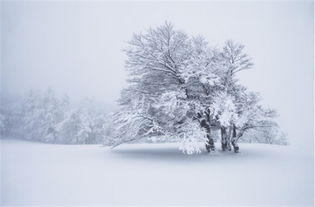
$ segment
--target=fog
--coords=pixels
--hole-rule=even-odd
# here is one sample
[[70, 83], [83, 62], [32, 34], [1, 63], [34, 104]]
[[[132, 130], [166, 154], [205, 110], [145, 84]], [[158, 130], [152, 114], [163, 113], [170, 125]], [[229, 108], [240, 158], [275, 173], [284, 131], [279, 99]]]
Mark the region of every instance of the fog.
[[1, 88], [3, 94], [23, 94], [32, 89], [44, 89], [50, 87], [60, 94], [65, 93], [75, 99], [87, 97], [110, 104], [114, 104], [125, 84], [126, 74], [124, 70], [125, 57], [122, 50], [134, 32], [139, 32], [151, 27], [162, 25], [166, 20], [172, 22], [176, 28], [193, 35], [201, 34], [215, 47], [221, 46], [226, 40], [231, 39], [245, 44], [247, 53], [253, 57], [255, 65], [251, 70], [244, 71], [239, 74], [241, 82], [250, 89], [261, 93], [265, 104], [276, 109], [280, 114], [279, 123], [290, 139], [291, 144], [298, 146], [309, 146], [308, 150], [313, 148], [313, 114], [314, 95], [313, 86], [314, 71], [313, 58], [314, 32], [313, 1], [245, 2], [147, 2], [73, 2], [67, 1], [53, 2], [1, 1]]

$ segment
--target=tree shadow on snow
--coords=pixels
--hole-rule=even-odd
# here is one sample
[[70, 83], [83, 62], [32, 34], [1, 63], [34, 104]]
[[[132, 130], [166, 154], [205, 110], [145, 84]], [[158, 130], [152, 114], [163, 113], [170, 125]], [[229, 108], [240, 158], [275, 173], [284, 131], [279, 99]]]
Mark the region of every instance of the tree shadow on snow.
[[247, 149], [243, 152], [237, 153], [230, 151], [223, 152], [222, 150], [218, 149], [214, 152], [209, 153], [204, 150], [199, 154], [188, 155], [183, 153], [175, 147], [161, 148], [153, 148], [149, 147], [145, 148], [141, 147], [142, 148], [134, 148], [133, 146], [129, 147], [124, 146], [123, 148], [116, 148], [108, 151], [115, 156], [118, 156], [125, 159], [153, 160], [160, 161], [165, 161], [169, 162], [174, 161], [191, 161], [218, 160], [224, 160], [239, 159], [243, 160], [243, 158], [247, 159], [247, 157], [253, 157], [253, 153], [255, 158], [263, 156], [263, 154], [259, 152], [252, 150]]

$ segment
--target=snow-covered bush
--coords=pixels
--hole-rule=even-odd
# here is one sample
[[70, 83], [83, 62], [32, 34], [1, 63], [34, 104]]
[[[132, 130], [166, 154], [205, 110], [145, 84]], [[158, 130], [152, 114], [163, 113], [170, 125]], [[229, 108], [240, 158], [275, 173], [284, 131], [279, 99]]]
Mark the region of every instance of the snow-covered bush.
[[201, 153], [201, 143], [205, 143], [206, 141], [206, 131], [200, 127], [200, 126], [197, 122], [193, 122], [191, 121], [187, 123], [185, 123], [182, 127], [181, 125], [182, 130], [180, 130], [177, 136], [178, 142], [180, 143], [179, 148], [183, 153], [188, 154], [197, 154]]

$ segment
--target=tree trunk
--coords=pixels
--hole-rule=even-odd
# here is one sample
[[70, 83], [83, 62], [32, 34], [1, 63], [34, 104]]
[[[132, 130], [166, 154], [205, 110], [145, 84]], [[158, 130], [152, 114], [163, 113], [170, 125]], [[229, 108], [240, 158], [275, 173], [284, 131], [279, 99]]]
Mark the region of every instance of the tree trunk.
[[227, 135], [226, 136], [226, 147], [228, 151], [231, 151], [231, 142], [232, 130], [233, 130], [231, 126], [229, 126]]
[[206, 130], [207, 136], [206, 134], [207, 138], [206, 145], [205, 145], [208, 152], [216, 150], [215, 149], [214, 142], [212, 138], [211, 137], [211, 132], [210, 125], [205, 121], [207, 120], [202, 120], [201, 122], [201, 126], [205, 128]]
[[211, 122], [210, 115], [210, 111], [209, 109], [205, 111], [207, 124], [207, 139], [208, 139], [206, 144], [206, 148], [209, 153], [211, 149], [211, 151], [215, 151], [215, 149], [214, 141], [211, 137], [211, 124], [210, 120]]
[[226, 138], [227, 136], [226, 132], [226, 128], [223, 126], [221, 126], [221, 147], [224, 152], [227, 148], [227, 142]]
[[[216, 151], [215, 150], [214, 140], [211, 138], [210, 131], [209, 129], [209, 132], [207, 132], [207, 135], [206, 148], [208, 152], [212, 151]], [[210, 126], [209, 128], [210, 129]]]
[[237, 143], [238, 140], [236, 131], [236, 127], [234, 124], [233, 127], [232, 139], [231, 143], [232, 145], [235, 153], [238, 153], [239, 151], [239, 147]]
[[[207, 135], [207, 140], [205, 145], [206, 149], [208, 152], [215, 151], [215, 148], [214, 141], [211, 137], [210, 119], [210, 118], [207, 113], [206, 115], [206, 119], [202, 119], [200, 122], [201, 127], [205, 128], [207, 134], [206, 137]], [[201, 118], [201, 114], [198, 114], [198, 118]]]

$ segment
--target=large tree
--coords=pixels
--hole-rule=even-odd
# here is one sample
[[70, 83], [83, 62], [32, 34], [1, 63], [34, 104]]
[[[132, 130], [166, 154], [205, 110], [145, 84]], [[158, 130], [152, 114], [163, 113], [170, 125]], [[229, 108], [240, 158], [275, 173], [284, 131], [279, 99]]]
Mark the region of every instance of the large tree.
[[[146, 138], [158, 137], [159, 140], [180, 142], [182, 151], [189, 154], [200, 152], [198, 142], [204, 142], [208, 152], [215, 150], [214, 141], [210, 133], [214, 129], [221, 129], [222, 150], [230, 150], [232, 144], [234, 151], [238, 152], [237, 142], [249, 125], [257, 127], [262, 123], [257, 120], [269, 115], [258, 110], [262, 108], [255, 103], [253, 107], [248, 99], [252, 96], [244, 87], [239, 84], [236, 74], [241, 71], [250, 69], [253, 64], [250, 57], [243, 52], [244, 46], [228, 40], [222, 49], [210, 48], [203, 37], [190, 37], [181, 31], [175, 30], [171, 24], [167, 23], [155, 29], [150, 29], [143, 33], [135, 34], [125, 50], [127, 56], [126, 67], [129, 74], [128, 87], [123, 90], [119, 101], [120, 109], [114, 116], [113, 147], [117, 146], [123, 143], [135, 141]], [[247, 115], [247, 113], [253, 114], [258, 113], [261, 115]], [[247, 107], [252, 111], [246, 111]]]

